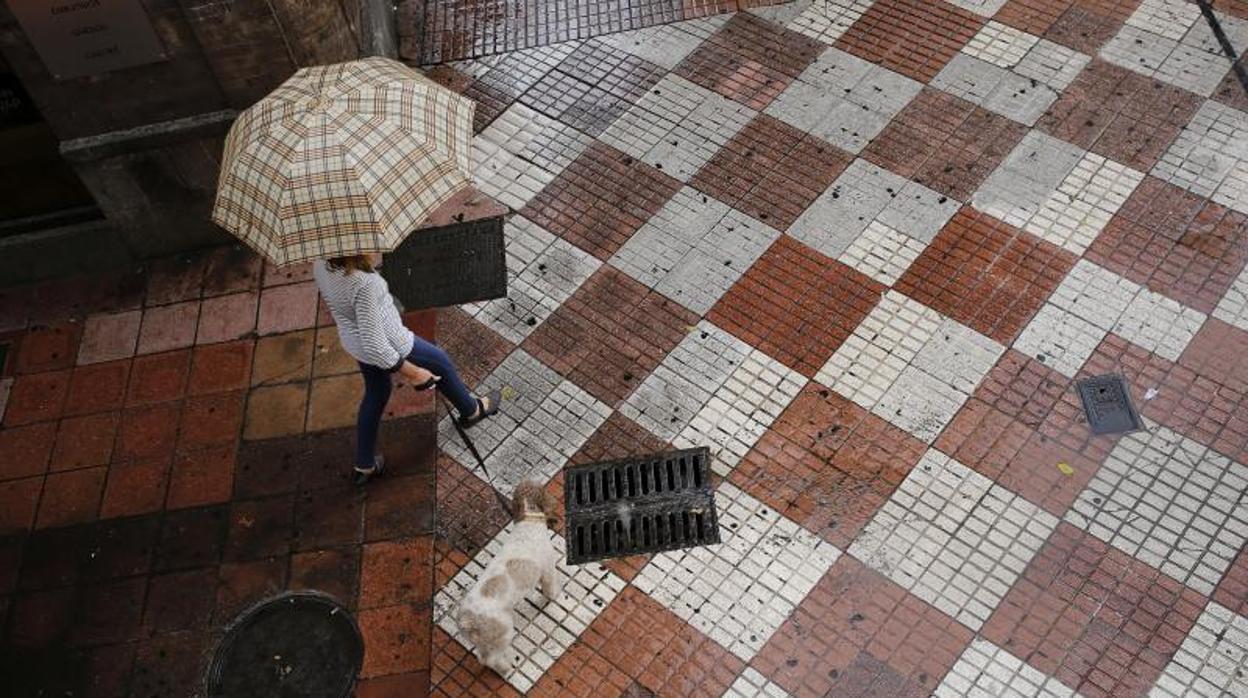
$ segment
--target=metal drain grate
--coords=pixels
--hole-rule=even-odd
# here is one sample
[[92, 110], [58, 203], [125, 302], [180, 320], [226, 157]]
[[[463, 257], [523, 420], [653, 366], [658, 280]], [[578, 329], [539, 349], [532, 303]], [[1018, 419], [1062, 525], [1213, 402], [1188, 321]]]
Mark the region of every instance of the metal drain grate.
[[1077, 382], [1077, 388], [1093, 434], [1103, 434], [1134, 431], [1142, 427], [1139, 416], [1131, 400], [1126, 382], [1121, 376], [1107, 375], [1085, 379]]
[[565, 471], [565, 497], [568, 564], [573, 565], [619, 556], [666, 551], [720, 542], [718, 521], [709, 475], [710, 451], [703, 447], [571, 467]]

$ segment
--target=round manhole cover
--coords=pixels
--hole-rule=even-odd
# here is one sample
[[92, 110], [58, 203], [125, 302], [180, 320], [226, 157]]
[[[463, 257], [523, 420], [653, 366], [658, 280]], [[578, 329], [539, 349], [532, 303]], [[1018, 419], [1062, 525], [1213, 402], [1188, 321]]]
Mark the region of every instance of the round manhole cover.
[[252, 698], [259, 696], [314, 698], [346, 698], [353, 690], [363, 657], [363, 641], [356, 623], [347, 610], [324, 595], [301, 592], [286, 594], [260, 604], [242, 614], [227, 631], [216, 651], [208, 675], [208, 695], [214, 698]]

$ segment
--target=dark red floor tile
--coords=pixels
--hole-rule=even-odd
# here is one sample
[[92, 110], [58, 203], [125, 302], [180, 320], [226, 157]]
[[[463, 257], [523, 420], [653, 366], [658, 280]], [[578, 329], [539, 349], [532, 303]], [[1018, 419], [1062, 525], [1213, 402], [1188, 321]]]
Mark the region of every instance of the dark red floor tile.
[[[781, 236], [750, 268], [707, 314], [708, 319], [793, 369], [811, 378], [874, 307], [885, 287], [848, 266], [825, 256], [787, 236]], [[767, 323], [760, 323], [759, 318], [768, 318]]]
[[44, 482], [43, 475], [27, 478], [0, 482], [0, 534], [7, 534], [28, 530], [33, 524]]
[[209, 624], [216, 599], [217, 577], [215, 568], [207, 567], [199, 569], [151, 576], [148, 582], [148, 588], [142, 619], [143, 625], [155, 633], [162, 633], [180, 630], [201, 630]]
[[358, 615], [359, 626], [364, 638], [366, 651], [360, 677], [367, 678], [426, 670], [430, 668], [430, 634], [432, 625], [430, 611], [418, 609], [409, 604], [400, 604], [363, 611]]
[[197, 568], [216, 565], [221, 559], [228, 522], [228, 512], [225, 506], [215, 506], [167, 513], [163, 519], [155, 554], [154, 570], [158, 572]]
[[[435, 480], [432, 473], [422, 475], [400, 476], [388, 473], [386, 477], [371, 483], [366, 493], [364, 531], [364, 541], [381, 541], [401, 537], [408, 537], [431, 534], [434, 526], [435, 505]], [[436, 454], [436, 446], [429, 444], [430, 455]]]
[[340, 547], [296, 553], [290, 556], [290, 589], [310, 589], [329, 594], [348, 607], [355, 607], [360, 563], [360, 546], [344, 546]]
[[88, 586], [83, 596], [80, 614], [75, 620], [69, 640], [76, 644], [109, 644], [137, 639], [141, 632], [144, 599], [147, 587], [147, 580], [141, 577], [132, 577]]
[[733, 471], [729, 479], [739, 487], [840, 548], [847, 548], [927, 450], [925, 444], [813, 381], [805, 387]]
[[462, 378], [470, 386], [478, 384], [515, 348], [513, 344], [459, 308], [438, 309], [438, 343], [454, 360]]
[[760, 114], [745, 126], [698, 171], [690, 182], [692, 186], [783, 232], [820, 195], [853, 160], [853, 156], [818, 138], [768, 115]]
[[1136, 8], [1140, 0], [1010, 0], [995, 14], [995, 20], [1044, 38], [1086, 54], [1095, 55], [1100, 47], [1118, 33], [1123, 23]]
[[84, 528], [87, 541], [83, 554], [82, 576], [89, 580], [103, 580], [147, 574], [151, 569], [161, 525], [159, 515], [149, 515], [100, 522]]
[[437, 468], [437, 510], [435, 520], [436, 542], [435, 561], [436, 573], [435, 588], [440, 588], [496, 536], [511, 519], [498, 505], [488, 485], [449, 456], [439, 453]]
[[1248, 390], [1248, 361], [1243, 360], [1248, 356], [1248, 332], [1215, 318], [1208, 318], [1177, 360], [1179, 365], [1190, 369], [1201, 375], [1216, 377], [1224, 383], [1241, 391]]
[[595, 142], [524, 207], [523, 214], [532, 221], [602, 260], [606, 260], [619, 249], [638, 228], [664, 205], [680, 187], [679, 182], [652, 167], [602, 143]]
[[4, 425], [8, 427], [55, 419], [62, 415], [70, 382], [70, 371], [65, 370], [45, 373], [21, 375], [14, 380], [4, 414]]
[[189, 253], [155, 260], [150, 264], [147, 274], [147, 289], [145, 301], [148, 306], [169, 304], [199, 298], [201, 294], [204, 277], [208, 264], [208, 257], [202, 253]]
[[196, 449], [212, 445], [232, 444], [239, 440], [242, 425], [246, 393], [242, 391], [237, 392], [209, 395], [188, 398], [183, 404], [180, 421], [178, 444], [180, 450]]
[[1110, 270], [1203, 313], [1211, 313], [1248, 261], [1248, 217], [1152, 177], [1146, 177], [1085, 253], [1086, 258]]
[[982, 182], [1012, 150], [1027, 132], [1026, 127], [945, 92], [925, 87], [864, 150], [863, 156], [882, 167], [960, 201], [968, 201]]
[[191, 354], [189, 349], [137, 357], [133, 362], [127, 395], [126, 404], [130, 406], [168, 401], [180, 398], [185, 394]]
[[81, 579], [84, 565], [94, 545], [92, 533], [86, 525], [35, 531], [29, 535], [24, 552], [19, 580], [19, 589], [26, 591], [73, 585]]
[[56, 589], [30, 592], [18, 595], [15, 599], [11, 614], [11, 627], [9, 638], [14, 645], [23, 646], [45, 647], [54, 643], [64, 642], [72, 626], [78, 601], [78, 591], [72, 588]]
[[762, 110], [824, 50], [823, 44], [804, 35], [747, 13], [735, 15], [684, 59], [674, 70], [675, 74], [756, 110]]
[[430, 685], [430, 676], [428, 670], [410, 673], [381, 676], [364, 680], [357, 685], [355, 698], [424, 698], [429, 695]]
[[46, 478], [35, 523], [38, 528], [57, 527], [92, 521], [97, 518], [107, 470], [105, 466], [50, 474]]
[[[524, 342], [524, 349], [610, 406], [618, 404], [652, 371], [698, 320], [695, 314], [612, 267], [604, 266], [596, 272]], [[596, 338], [615, 337], [615, 341], [604, 343]]]
[[227, 343], [203, 345], [196, 347], [193, 352], [187, 391], [189, 395], [197, 395], [246, 389], [249, 385], [254, 343], [251, 339]]
[[135, 658], [129, 684], [130, 694], [137, 696], [159, 696], [176, 695], [189, 686], [198, 685], [206, 669], [210, 655], [209, 638], [206, 634], [185, 631], [161, 634], [140, 643]]
[[575, 643], [562, 655], [555, 662], [536, 684], [531, 692], [540, 695], [559, 695], [577, 698], [590, 698], [603, 695], [622, 696], [630, 695], [637, 696], [648, 694], [646, 690], [600, 655], [581, 643]]
[[974, 635], [971, 631], [850, 556], [842, 555], [750, 664], [795, 696], [846, 695], [864, 682], [880, 681], [891, 688], [889, 695], [928, 695], [956, 662]]
[[398, 604], [430, 604], [433, 592], [432, 565], [433, 549], [432, 536], [423, 536], [415, 538], [399, 538], [366, 544], [363, 548], [360, 578], [359, 609], [369, 609]]
[[130, 360], [124, 360], [77, 367], [73, 371], [69, 385], [64, 414], [69, 416], [121, 409], [126, 391], [130, 372]]
[[473, 653], [438, 627], [434, 625], [432, 642], [433, 648], [431, 679], [434, 689], [433, 694], [439, 697], [488, 695], [500, 698], [518, 698], [522, 695], [496, 673], [481, 666]]
[[302, 551], [346, 544], [358, 544], [362, 539], [363, 527], [364, 493], [358, 488], [346, 486], [329, 488], [300, 493], [295, 499], [295, 550]]
[[132, 667], [138, 643], [128, 642], [94, 647], [86, 651], [85, 671], [81, 689], [84, 698], [110, 698], [124, 694]]
[[121, 423], [113, 457], [115, 461], [120, 461], [165, 456], [173, 452], [176, 440], [180, 405], [176, 401], [127, 409], [122, 414]]
[[50, 463], [50, 470], [55, 471], [69, 470], [109, 464], [120, 421], [118, 412], [106, 412], [64, 419], [60, 423]]
[[23, 549], [27, 535], [23, 532], [19, 533], [6, 534], [0, 537], [0, 597], [8, 596], [16, 590], [22, 559]]
[[1035, 126], [1049, 134], [1141, 171], [1149, 171], [1200, 107], [1201, 101], [1197, 95], [1115, 65], [1094, 59], [1073, 81]]
[[986, 638], [1086, 696], [1143, 695], [1167, 665], [1206, 604], [1201, 595], [1143, 563], [1064, 522], [1060, 524], [993, 613], [981, 632]]
[[948, 3], [932, 3], [921, 0], [878, 0], [834, 43], [835, 47], [925, 83], [935, 76], [943, 67], [978, 31], [985, 21], [979, 16]]
[[1077, 258], [1072, 254], [965, 205], [949, 222], [896, 283], [895, 289], [1005, 345], [1010, 345], [1073, 266]]
[[0, 453], [5, 454], [0, 460], [0, 481], [45, 474], [48, 467], [56, 438], [58, 422], [42, 422], [25, 426], [0, 429]]
[[66, 322], [48, 326], [42, 326], [31, 328], [22, 339], [15, 360], [16, 373], [38, 373], [71, 368], [74, 364], [81, 335], [81, 323]]
[[213, 614], [213, 622], [218, 625], [230, 623], [241, 613], [250, 607], [282, 591], [286, 585], [288, 558], [280, 556], [252, 561], [223, 563], [219, 568], [216, 598]]
[[114, 462], [109, 468], [100, 513], [101, 519], [143, 514], [162, 510], [166, 497], [171, 459], [168, 455]]
[[294, 496], [288, 494], [275, 497], [233, 502], [230, 507], [227, 539], [223, 558], [228, 561], [244, 561], [289, 554], [294, 535]]
[[233, 484], [236, 447], [232, 444], [207, 447], [180, 453], [174, 459], [170, 474], [167, 498], [165, 505], [168, 510], [222, 503], [229, 500], [233, 489]]

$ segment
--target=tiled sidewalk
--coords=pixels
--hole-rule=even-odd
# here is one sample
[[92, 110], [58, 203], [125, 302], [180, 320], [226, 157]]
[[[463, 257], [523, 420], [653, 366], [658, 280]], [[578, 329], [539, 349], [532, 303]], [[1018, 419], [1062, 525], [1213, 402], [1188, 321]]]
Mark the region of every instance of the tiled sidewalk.
[[[1029, 696], [1248, 695], [1248, 360], [1248, 100], [1194, 1], [1166, 0], [809, 0], [433, 68], [429, 73], [478, 100], [478, 176], [485, 191], [509, 205], [510, 297], [446, 312], [439, 332], [483, 384], [502, 388], [511, 399], [477, 439], [504, 493], [525, 474], [544, 478], [560, 494], [562, 466], [673, 446], [708, 445], [713, 449], [724, 541], [720, 546], [570, 569], [566, 600], [521, 608], [516, 670], [503, 679], [481, 668], [460, 642], [450, 610], [506, 534], [506, 522], [444, 419], [440, 439], [432, 684], [439, 695]], [[1123, 373], [1148, 424], [1137, 434], [1092, 436], [1073, 388], [1076, 378]], [[1213, 2], [1224, 32], [1240, 51], [1248, 47], [1248, 3]]]
[[[436, 421], [430, 397], [398, 385], [382, 433], [389, 473], [363, 491], [349, 484], [356, 407], [362, 387], [354, 361], [341, 350], [332, 321], [319, 302], [308, 268], [265, 269], [256, 257], [239, 248], [223, 248], [186, 258], [159, 261], [144, 271], [0, 291], [0, 344], [7, 348], [0, 385], [0, 692], [7, 696], [200, 696], [204, 671], [222, 630], [243, 608], [286, 589], [314, 589], [333, 595], [355, 612], [367, 645], [359, 697], [417, 695], [429, 684]], [[433, 313], [407, 315], [409, 325], [428, 336], [435, 326]]]

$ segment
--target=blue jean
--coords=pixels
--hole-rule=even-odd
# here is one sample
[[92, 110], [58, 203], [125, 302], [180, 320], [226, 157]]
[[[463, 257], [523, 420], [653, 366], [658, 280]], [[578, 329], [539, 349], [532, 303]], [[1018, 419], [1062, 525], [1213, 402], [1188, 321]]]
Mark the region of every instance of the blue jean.
[[[365, 392], [359, 408], [357, 424], [357, 465], [370, 467], [374, 462], [378, 433], [382, 416], [392, 390], [392, 375], [387, 369], [363, 363], [358, 363], [365, 383]], [[461, 379], [451, 359], [443, 349], [417, 336], [407, 360], [417, 366], [425, 369], [440, 377], [437, 388], [454, 406], [461, 415], [471, 415], [477, 408], [477, 402]]]

